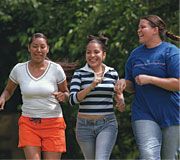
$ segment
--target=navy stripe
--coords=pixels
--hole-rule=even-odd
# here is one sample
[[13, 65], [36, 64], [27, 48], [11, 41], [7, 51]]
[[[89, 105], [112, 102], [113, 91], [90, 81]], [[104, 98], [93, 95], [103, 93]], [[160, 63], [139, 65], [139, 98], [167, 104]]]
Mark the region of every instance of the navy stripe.
[[97, 87], [93, 90], [98, 91], [109, 91], [114, 92], [114, 88], [110, 88], [102, 87]]
[[113, 84], [114, 86], [114, 82], [112, 81], [104, 81], [104, 80], [100, 83], [105, 84]]
[[85, 75], [81, 74], [82, 79], [83, 78], [95, 77], [94, 76], [94, 74], [92, 73], [90, 74], [83, 74]]
[[[85, 80], [87, 81], [83, 81], [82, 80], [81, 85], [90, 84], [92, 83], [92, 80]], [[114, 82], [112, 81], [106, 81], [102, 80], [101, 84], [113, 84], [114, 86]], [[73, 82], [71, 85], [75, 85]]]
[[91, 81], [85, 81], [81, 82], [81, 85], [90, 84], [93, 82]]
[[70, 91], [71, 93], [74, 92], [79, 92], [79, 89], [71, 89]]
[[118, 76], [114, 75], [112, 75], [107, 73], [103, 76], [105, 77], [117, 80], [118, 78]]
[[71, 78], [75, 79], [78, 78], [76, 79], [80, 79], [79, 75], [73, 75], [73, 77]]
[[114, 102], [104, 101], [89, 101], [87, 102], [81, 102], [80, 105], [112, 105], [113, 103]]
[[71, 104], [74, 105], [75, 105], [75, 103], [73, 99], [73, 95], [70, 95], [70, 99], [69, 99]]
[[112, 95], [102, 94], [94, 94], [92, 95], [87, 95], [86, 98], [92, 98], [90, 97], [100, 98], [98, 97], [107, 98], [112, 98]]
[[75, 85], [80, 86], [81, 83], [77, 82], [73, 82], [72, 81], [71, 86]]
[[104, 112], [113, 112], [114, 111], [113, 108], [108, 108], [110, 109], [79, 109], [79, 112], [87, 112], [91, 113]]
[[86, 71], [79, 69], [74, 72], [84, 73], [88, 73]]

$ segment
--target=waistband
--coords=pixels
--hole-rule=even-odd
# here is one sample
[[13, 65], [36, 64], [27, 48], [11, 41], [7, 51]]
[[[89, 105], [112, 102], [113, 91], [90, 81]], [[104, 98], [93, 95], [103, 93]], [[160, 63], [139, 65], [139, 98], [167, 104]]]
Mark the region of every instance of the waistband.
[[77, 117], [77, 122], [80, 122], [84, 124], [102, 124], [107, 122], [111, 120], [116, 120], [116, 118], [115, 114], [110, 114], [102, 118], [94, 119], [88, 119], [80, 117]]
[[41, 118], [29, 118], [29, 121], [31, 121], [35, 123], [39, 122], [40, 125], [41, 123]]
[[28, 117], [21, 115], [20, 119], [21, 118], [22, 118], [28, 121], [30, 121], [34, 123], [34, 124], [39, 123], [39, 124], [44, 123], [49, 123], [51, 121], [64, 121], [64, 118], [63, 117], [59, 117], [47, 118], [31, 117]]

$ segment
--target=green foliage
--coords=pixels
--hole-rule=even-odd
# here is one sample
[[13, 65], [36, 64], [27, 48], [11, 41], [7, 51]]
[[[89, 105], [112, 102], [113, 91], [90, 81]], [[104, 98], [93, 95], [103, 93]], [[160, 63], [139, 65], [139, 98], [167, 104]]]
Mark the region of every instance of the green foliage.
[[[165, 0], [161, 1], [153, 0], [92, 0], [17, 0], [0, 0], [0, 24], [1, 28], [0, 32], [1, 52], [0, 66], [1, 82], [0, 86], [4, 89], [4, 83], [7, 79], [9, 72], [16, 63], [26, 61], [29, 59], [29, 54], [27, 48], [29, 40], [33, 33], [38, 32], [44, 33], [49, 39], [50, 50], [49, 57], [54, 61], [63, 61], [72, 62], [78, 60], [82, 66], [85, 62], [85, 51], [87, 42], [86, 35], [99, 35], [102, 31], [109, 39], [109, 45], [106, 59], [104, 63], [115, 68], [118, 72], [120, 77], [124, 77], [124, 72], [126, 60], [133, 49], [140, 45], [138, 42], [137, 31], [139, 20], [140, 17], [146, 14], [155, 14], [160, 16], [167, 24], [168, 29], [178, 35], [179, 31], [179, 15], [178, 0]], [[131, 124], [131, 106], [133, 95], [125, 93], [127, 108], [126, 112], [122, 113], [115, 111], [119, 125], [119, 131], [118, 138], [111, 157], [113, 159], [134, 159], [138, 158], [137, 147], [132, 133]], [[82, 154], [75, 138], [75, 123], [78, 106], [70, 107], [68, 103], [62, 104], [64, 116], [67, 126], [66, 134], [67, 138], [67, 153], [63, 154], [63, 159], [79, 159], [83, 158]], [[172, 42], [177, 45], [179, 43]], [[18, 109], [21, 107], [18, 104]]]

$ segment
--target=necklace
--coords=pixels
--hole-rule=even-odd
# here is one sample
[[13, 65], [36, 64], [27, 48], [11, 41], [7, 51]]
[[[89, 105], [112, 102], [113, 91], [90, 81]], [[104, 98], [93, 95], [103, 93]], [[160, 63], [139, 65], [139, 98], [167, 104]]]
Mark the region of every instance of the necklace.
[[97, 75], [104, 73], [104, 68], [101, 69], [103, 70], [99, 72], [95, 72], [96, 76]]
[[100, 74], [104, 72], [105, 71], [100, 71], [102, 72], [98, 72], [96, 73], [95, 71], [95, 74]]

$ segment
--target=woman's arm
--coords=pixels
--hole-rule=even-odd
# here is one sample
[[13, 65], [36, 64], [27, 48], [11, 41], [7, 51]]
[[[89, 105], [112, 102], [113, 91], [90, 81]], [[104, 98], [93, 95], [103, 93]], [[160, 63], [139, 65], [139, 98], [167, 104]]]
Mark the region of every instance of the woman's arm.
[[81, 101], [85, 98], [88, 93], [97, 86], [97, 84], [101, 83], [102, 79], [102, 77], [95, 77], [92, 83], [86, 88], [78, 92], [77, 95], [78, 100]]
[[167, 90], [170, 91], [180, 91], [180, 78], [162, 78], [153, 76], [145, 75], [138, 75], [136, 78], [136, 83], [139, 85], [152, 84]]
[[126, 82], [126, 86], [125, 91], [131, 93], [133, 93], [135, 90], [134, 83], [133, 82], [129, 80], [125, 80]]
[[13, 94], [15, 90], [16, 89], [18, 84], [14, 83], [11, 79], [8, 79], [8, 83], [7, 83], [6, 87], [1, 95], [0, 100], [0, 110], [3, 110], [4, 108], [5, 102], [8, 101]]
[[125, 110], [125, 105], [123, 93], [122, 92], [120, 93], [116, 93], [114, 99], [115, 97], [116, 103], [117, 101], [116, 107], [120, 112], [124, 112]]
[[54, 95], [56, 99], [60, 102], [64, 102], [68, 100], [69, 100], [69, 90], [67, 86], [67, 81], [66, 80], [62, 82], [63, 83], [58, 84], [58, 90], [60, 91], [56, 92], [53, 92], [52, 95]]
[[114, 90], [117, 92], [123, 92], [124, 89], [125, 91], [131, 93], [135, 91], [134, 85], [132, 81], [123, 79], [121, 79], [116, 82]]

